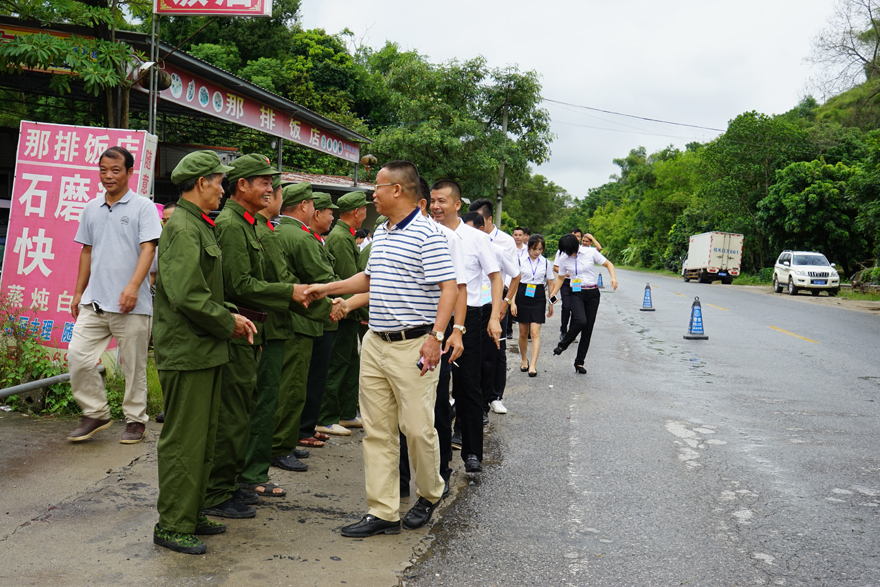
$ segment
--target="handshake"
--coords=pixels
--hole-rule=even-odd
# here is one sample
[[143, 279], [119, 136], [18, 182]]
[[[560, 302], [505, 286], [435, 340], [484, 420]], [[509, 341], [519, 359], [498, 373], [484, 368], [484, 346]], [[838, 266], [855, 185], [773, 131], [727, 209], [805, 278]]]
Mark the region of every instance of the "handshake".
[[[293, 300], [306, 307], [312, 302], [319, 300], [327, 296], [328, 284], [295, 284], [294, 289]], [[352, 309], [347, 300], [337, 297], [332, 300], [332, 305], [330, 315], [331, 320], [334, 322], [344, 319]]]

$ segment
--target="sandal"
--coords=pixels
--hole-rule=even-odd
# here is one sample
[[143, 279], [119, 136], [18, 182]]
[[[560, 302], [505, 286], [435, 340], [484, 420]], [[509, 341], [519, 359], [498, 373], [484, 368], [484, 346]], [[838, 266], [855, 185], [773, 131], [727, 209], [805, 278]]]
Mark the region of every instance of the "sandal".
[[[243, 483], [239, 483], [239, 487], [243, 490], [251, 492], [264, 497], [286, 497], [286, 491], [278, 485], [270, 482], [264, 482], [262, 483], [257, 483], [251, 484]], [[280, 492], [276, 492], [275, 489], [280, 489]], [[260, 487], [264, 488], [262, 490], [256, 489]]]
[[319, 448], [324, 446], [324, 442], [314, 437], [299, 438], [298, 445], [313, 448]]
[[330, 436], [324, 433], [318, 432], [316, 431], [312, 438], [314, 438], [318, 440], [323, 441], [329, 440]]

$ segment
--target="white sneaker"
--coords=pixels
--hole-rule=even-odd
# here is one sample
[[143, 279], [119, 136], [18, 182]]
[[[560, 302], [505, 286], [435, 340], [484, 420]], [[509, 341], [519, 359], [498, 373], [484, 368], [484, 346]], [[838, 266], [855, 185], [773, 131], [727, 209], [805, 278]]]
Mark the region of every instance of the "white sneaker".
[[354, 419], [348, 420], [340, 420], [339, 425], [346, 428], [363, 428], [363, 423], [361, 418], [356, 416]]
[[316, 431], [322, 433], [331, 435], [346, 436], [351, 435], [351, 430], [337, 424], [333, 424], [329, 426], [316, 426]]
[[501, 400], [495, 400], [490, 403], [490, 406], [495, 413], [500, 414], [506, 414], [508, 411], [506, 407], [502, 404]]

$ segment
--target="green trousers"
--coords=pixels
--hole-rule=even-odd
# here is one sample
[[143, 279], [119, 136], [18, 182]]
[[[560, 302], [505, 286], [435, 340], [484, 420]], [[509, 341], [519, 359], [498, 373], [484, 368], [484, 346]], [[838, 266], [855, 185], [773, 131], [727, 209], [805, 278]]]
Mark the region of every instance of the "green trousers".
[[213, 507], [230, 499], [237, 488], [236, 480], [239, 472], [243, 470], [250, 432], [250, 415], [255, 403], [257, 371], [260, 351], [259, 347], [232, 343], [230, 347], [230, 362], [222, 367], [222, 385], [218, 423], [213, 463], [205, 499], [205, 507]]
[[272, 451], [274, 422], [278, 401], [285, 351], [285, 340], [268, 340], [263, 346], [257, 372], [257, 396], [255, 405], [251, 413], [249, 441], [243, 470], [239, 473], [238, 482], [251, 484], [267, 482]]
[[274, 421], [271, 456], [275, 457], [290, 454], [298, 445], [300, 422], [306, 399], [306, 385], [314, 338], [296, 333], [292, 338], [287, 340], [285, 345], [280, 387]]
[[161, 370], [158, 374], [164, 397], [164, 409], [166, 417], [157, 446], [158, 462], [159, 493], [157, 506], [160, 526], [167, 531], [188, 534], [194, 534], [199, 514], [204, 506], [206, 490], [212, 467], [220, 404], [222, 366], [194, 371]]
[[325, 331], [322, 336], [315, 338], [313, 342], [313, 351], [308, 371], [306, 400], [300, 423], [299, 438], [305, 438], [314, 435], [323, 400], [324, 391], [326, 386], [328, 372], [336, 331]]
[[351, 320], [341, 320], [338, 329], [333, 345], [327, 379], [317, 424], [327, 426], [337, 423], [341, 420], [350, 420], [356, 418], [358, 407], [359, 375], [360, 358], [358, 352], [358, 323]]

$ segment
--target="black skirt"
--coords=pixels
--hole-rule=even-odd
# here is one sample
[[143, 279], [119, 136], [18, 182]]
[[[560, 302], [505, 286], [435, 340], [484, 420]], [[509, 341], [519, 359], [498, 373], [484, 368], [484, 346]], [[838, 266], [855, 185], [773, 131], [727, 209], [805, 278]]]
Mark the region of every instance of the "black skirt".
[[536, 285], [535, 297], [527, 297], [525, 293], [528, 285], [521, 283], [517, 290], [516, 298], [517, 312], [516, 321], [520, 323], [544, 323], [547, 309], [546, 307], [545, 286], [542, 284]]

